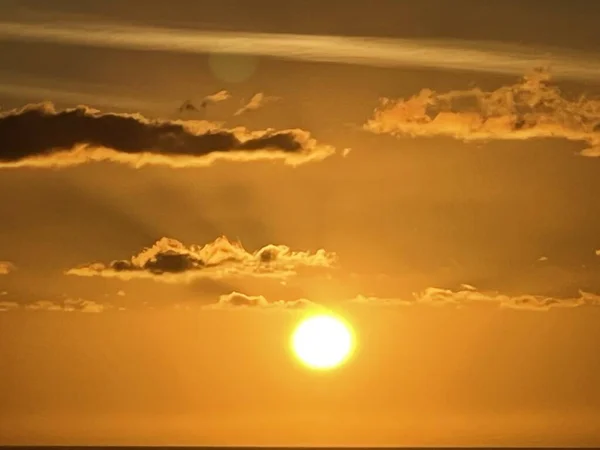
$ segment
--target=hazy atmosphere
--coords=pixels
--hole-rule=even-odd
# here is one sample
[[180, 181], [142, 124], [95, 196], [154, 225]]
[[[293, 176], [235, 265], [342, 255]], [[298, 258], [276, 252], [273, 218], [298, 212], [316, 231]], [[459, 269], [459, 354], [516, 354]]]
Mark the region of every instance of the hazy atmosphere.
[[[481, 2], [474, 0], [273, 1], [199, 0], [144, 1], [2, 0], [0, 10], [0, 444], [380, 445], [600, 445], [600, 170], [600, 3], [578, 0]], [[290, 334], [302, 319], [324, 311], [343, 318], [353, 328], [354, 350], [347, 362], [331, 371], [310, 370], [290, 350]]]

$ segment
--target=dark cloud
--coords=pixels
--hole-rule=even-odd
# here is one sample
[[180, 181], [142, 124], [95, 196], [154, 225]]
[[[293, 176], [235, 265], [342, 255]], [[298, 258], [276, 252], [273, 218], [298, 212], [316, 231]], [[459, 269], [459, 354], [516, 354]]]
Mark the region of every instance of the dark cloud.
[[559, 138], [587, 143], [587, 147], [582, 150], [581, 155], [592, 157], [600, 157], [600, 100], [581, 97], [575, 100], [566, 98], [558, 87], [550, 84], [550, 73], [541, 69], [533, 72], [514, 85], [505, 86], [489, 92], [477, 88], [439, 93], [426, 89], [408, 99], [393, 100], [384, 98], [372, 117], [364, 126], [366, 130], [376, 133], [418, 137], [445, 136], [467, 141], [512, 140], [525, 140], [537, 138]]
[[312, 308], [321, 308], [321, 306], [306, 299], [301, 299], [290, 301], [279, 300], [279, 301], [270, 302], [263, 296], [252, 296], [237, 292], [232, 293], [220, 296], [217, 303], [205, 306], [205, 309], [233, 309], [246, 308], [275, 309], [302, 310]]
[[197, 278], [217, 278], [249, 276], [284, 278], [295, 275], [301, 270], [314, 269], [331, 269], [337, 264], [337, 255], [321, 249], [315, 252], [295, 251], [284, 245], [268, 245], [254, 252], [249, 252], [238, 242], [231, 242], [225, 237], [221, 237], [203, 246], [195, 245], [187, 246], [175, 239], [163, 238], [130, 259], [113, 261], [109, 264], [93, 263], [66, 271], [68, 275], [117, 277], [122, 279], [147, 278], [168, 282], [185, 282]]
[[335, 152], [332, 147], [317, 144], [308, 132], [296, 129], [277, 131], [270, 129], [252, 132], [244, 128], [226, 129], [205, 121], [181, 121], [151, 120], [135, 114], [102, 113], [84, 106], [58, 112], [49, 102], [0, 113], [0, 167], [25, 166], [58, 167], [105, 160], [126, 163], [137, 167], [149, 164], [163, 164], [177, 167], [196, 166], [206, 166], [219, 159], [235, 161], [262, 160], [279, 160], [292, 165], [325, 158]]

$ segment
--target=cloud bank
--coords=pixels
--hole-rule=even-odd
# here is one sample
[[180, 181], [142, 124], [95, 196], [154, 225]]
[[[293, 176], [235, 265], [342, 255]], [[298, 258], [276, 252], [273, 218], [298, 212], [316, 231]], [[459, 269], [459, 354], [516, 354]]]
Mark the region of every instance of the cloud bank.
[[[559, 298], [536, 295], [508, 295], [495, 292], [481, 292], [474, 288], [455, 291], [448, 289], [430, 287], [418, 293], [414, 293], [412, 298], [387, 298], [358, 295], [350, 300], [322, 303], [304, 298], [292, 300], [268, 300], [264, 295], [250, 295], [235, 291], [221, 296], [215, 303], [205, 304], [197, 304], [187, 303], [183, 305], [176, 302], [166, 305], [176, 310], [215, 310], [228, 311], [249, 310], [272, 311], [305, 311], [326, 312], [335, 311], [339, 308], [345, 309], [349, 305], [370, 308], [400, 308], [420, 306], [429, 307], [443, 307], [462, 308], [480, 305], [509, 310], [543, 312], [559, 309], [569, 309], [581, 307], [600, 307], [600, 295], [583, 291], [579, 291], [579, 296], [570, 298]], [[11, 301], [0, 301], [0, 312], [21, 311], [32, 311], [100, 313], [107, 311], [142, 310], [153, 310], [162, 303], [143, 303], [135, 302], [126, 306], [75, 298], [67, 298], [63, 300], [44, 300], [22, 303]]]
[[258, 277], [285, 278], [314, 270], [324, 270], [334, 268], [337, 262], [336, 254], [320, 249], [315, 252], [295, 251], [284, 245], [268, 245], [254, 252], [249, 252], [238, 242], [231, 242], [225, 237], [219, 237], [214, 241], [203, 246], [195, 245], [187, 246], [177, 240], [164, 237], [152, 246], [143, 250], [138, 254], [127, 260], [117, 260], [108, 264], [94, 263], [68, 270], [65, 274], [80, 276], [97, 276], [112, 277], [128, 280], [134, 278], [145, 278], [167, 282], [188, 282], [197, 278], [211, 278], [215, 279], [250, 276]]
[[600, 306], [600, 295], [581, 291], [579, 297], [569, 298], [558, 298], [536, 295], [522, 295], [512, 296], [494, 292], [481, 292], [470, 286], [465, 286], [464, 290], [455, 291], [432, 287], [428, 288], [421, 292], [414, 294], [412, 299], [403, 299], [368, 297], [360, 295], [349, 301], [355, 304], [378, 306], [411, 306], [416, 305], [449, 306], [461, 307], [476, 304], [483, 304], [496, 305], [501, 308], [537, 311], [547, 311], [554, 308], [571, 308], [585, 306]]
[[600, 157], [600, 100], [581, 97], [575, 101], [565, 98], [559, 88], [550, 84], [549, 72], [540, 69], [524, 77], [520, 82], [488, 92], [477, 88], [438, 93], [426, 88], [412, 98], [395, 100], [383, 98], [369, 121], [363, 127], [374, 133], [401, 136], [428, 137], [439, 136], [451, 137], [465, 141], [513, 140], [525, 140], [537, 138], [560, 138], [588, 144], [580, 153], [585, 156]]
[[0, 40], [53, 42], [65, 44], [110, 48], [169, 51], [187, 53], [215, 53], [257, 55], [304, 61], [327, 62], [384, 67], [404, 67], [409, 66], [520, 75], [534, 65], [551, 65], [555, 74], [563, 78], [597, 80], [600, 76], [600, 60], [597, 55], [561, 49], [531, 48], [521, 46], [479, 41], [395, 39], [389, 38], [237, 32], [209, 31], [135, 26], [87, 20], [83, 22], [55, 22], [50, 23], [32, 22], [0, 22]]
[[110, 161], [128, 164], [137, 167], [150, 164], [160, 164], [175, 167], [207, 166], [217, 160], [241, 161], [262, 160], [279, 160], [291, 165], [324, 159], [335, 152], [332, 147], [318, 144], [306, 131], [295, 129], [279, 131], [270, 129], [252, 132], [244, 128], [224, 129], [205, 121], [179, 121], [151, 120], [135, 114], [102, 113], [84, 106], [58, 111], [49, 102], [0, 113], [0, 167], [59, 167], [76, 165], [94, 161]]

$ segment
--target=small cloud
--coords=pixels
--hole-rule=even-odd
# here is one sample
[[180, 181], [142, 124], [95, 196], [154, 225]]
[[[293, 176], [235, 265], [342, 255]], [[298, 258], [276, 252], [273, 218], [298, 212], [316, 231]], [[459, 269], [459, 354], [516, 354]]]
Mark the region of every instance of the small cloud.
[[350, 303], [362, 305], [389, 306], [411, 306], [414, 302], [414, 301], [396, 298], [385, 298], [370, 296], [364, 296], [360, 294], [355, 297], [347, 301]]
[[270, 302], [263, 296], [252, 296], [237, 292], [232, 293], [220, 296], [217, 303], [205, 306], [205, 309], [217, 310], [230, 309], [271, 309], [294, 310], [303, 310], [311, 308], [322, 308], [322, 306], [305, 299], [301, 299], [290, 301], [279, 300], [279, 301]]
[[556, 85], [550, 85], [550, 73], [543, 69], [536, 69], [515, 84], [488, 91], [477, 88], [439, 93], [427, 88], [411, 98], [394, 100], [382, 98], [371, 119], [363, 127], [372, 133], [419, 137], [444, 136], [466, 141], [525, 140], [540, 138], [558, 138], [583, 142], [588, 145], [580, 153], [585, 156], [600, 157], [600, 99], [591, 99], [583, 96], [577, 99], [567, 99]]
[[466, 290], [472, 291], [476, 291], [478, 289], [472, 285], [468, 284], [461, 284], [461, 287]]
[[260, 92], [253, 95], [249, 101], [249, 102], [245, 104], [242, 108], [238, 109], [233, 115], [238, 116], [247, 112], [256, 110], [263, 107], [267, 103], [279, 100], [279, 97], [269, 96], [265, 96], [265, 93]]
[[196, 278], [220, 278], [249, 276], [258, 277], [285, 278], [296, 275], [301, 271], [333, 269], [337, 262], [337, 254], [320, 249], [314, 252], [306, 251], [295, 251], [284, 245], [268, 245], [253, 252], [249, 252], [238, 242], [231, 242], [225, 237], [219, 237], [214, 241], [203, 246], [195, 245], [187, 246], [175, 239], [163, 238], [130, 259], [114, 261], [108, 264], [94, 263], [71, 269], [65, 272], [69, 275], [114, 277], [126, 280], [134, 278], [146, 278], [168, 282], [188, 282]]
[[536, 261], [543, 262], [548, 261], [548, 257], [544, 256], [542, 256]]
[[200, 110], [193, 104], [191, 100], [185, 100], [181, 105], [176, 111], [182, 114], [186, 112], [199, 112]]
[[218, 103], [227, 100], [231, 97], [231, 94], [226, 90], [222, 90], [210, 95], [207, 95], [202, 101], [202, 106], [205, 107], [210, 104]]
[[0, 275], [6, 275], [8, 274], [16, 269], [15, 265], [10, 262], [6, 261], [0, 261]]
[[0, 302], [0, 312], [5, 312], [18, 309], [19, 308], [19, 304], [15, 302], [1, 301]]
[[595, 252], [596, 255], [599, 256], [600, 256], [600, 249], [597, 249]]
[[118, 296], [125, 296], [126, 294], [123, 290], [119, 290], [116, 294]]

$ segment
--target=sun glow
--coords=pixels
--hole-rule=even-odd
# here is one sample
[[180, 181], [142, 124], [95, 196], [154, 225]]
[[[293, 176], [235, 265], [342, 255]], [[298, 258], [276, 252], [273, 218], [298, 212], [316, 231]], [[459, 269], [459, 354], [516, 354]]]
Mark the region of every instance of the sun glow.
[[308, 367], [318, 370], [325, 370], [334, 368], [345, 362], [351, 355], [354, 345], [354, 337], [350, 327], [342, 320], [331, 315], [318, 315], [306, 319], [298, 325], [292, 336], [291, 343], [292, 349], [299, 360]]

